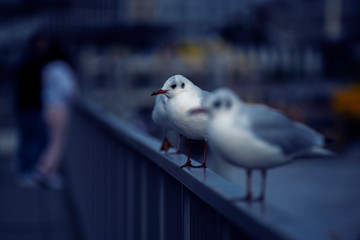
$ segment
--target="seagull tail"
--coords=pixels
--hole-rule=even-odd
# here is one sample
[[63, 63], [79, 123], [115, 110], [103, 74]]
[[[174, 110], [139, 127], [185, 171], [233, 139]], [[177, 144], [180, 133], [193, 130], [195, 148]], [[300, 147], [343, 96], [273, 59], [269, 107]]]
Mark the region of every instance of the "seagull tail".
[[320, 146], [316, 146], [307, 151], [295, 154], [293, 157], [295, 159], [321, 157], [335, 157], [336, 155], [336, 153], [328, 149], [324, 148]]
[[328, 149], [322, 147], [316, 146], [317, 147], [313, 147], [309, 153], [311, 156], [315, 156], [322, 157], [320, 156], [327, 157], [333, 157], [337, 154], [336, 153]]

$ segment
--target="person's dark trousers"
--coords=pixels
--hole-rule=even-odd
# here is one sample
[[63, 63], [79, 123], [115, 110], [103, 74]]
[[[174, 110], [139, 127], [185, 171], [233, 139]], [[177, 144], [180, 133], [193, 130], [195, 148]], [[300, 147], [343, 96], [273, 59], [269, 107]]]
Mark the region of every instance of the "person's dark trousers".
[[19, 141], [17, 157], [17, 169], [20, 174], [28, 174], [34, 171], [37, 163], [47, 144], [48, 140], [47, 129], [45, 121], [41, 109], [32, 109], [30, 110], [23, 110], [19, 112]]

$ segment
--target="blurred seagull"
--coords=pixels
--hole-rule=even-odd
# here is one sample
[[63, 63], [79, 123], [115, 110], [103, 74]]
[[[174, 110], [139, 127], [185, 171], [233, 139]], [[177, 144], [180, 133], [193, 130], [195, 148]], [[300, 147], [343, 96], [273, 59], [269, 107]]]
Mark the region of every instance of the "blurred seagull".
[[[202, 90], [182, 75], [176, 75], [171, 77], [166, 81], [161, 89], [151, 93], [154, 95], [164, 94], [168, 99], [165, 105], [168, 118], [175, 127], [175, 130], [184, 136], [188, 139], [188, 148], [187, 161], [181, 168], [186, 166], [199, 167], [206, 167], [206, 159], [207, 143], [206, 138], [207, 134], [207, 125], [208, 115], [189, 115], [188, 111], [195, 108], [204, 107], [205, 99], [212, 94]], [[198, 166], [193, 166], [190, 159], [190, 144], [189, 139], [201, 140], [205, 140], [204, 155], [204, 159], [202, 164]]]
[[207, 112], [209, 116], [208, 129], [208, 137], [210, 146], [221, 156], [230, 163], [239, 167], [247, 169], [247, 194], [241, 199], [248, 201], [252, 199], [251, 186], [251, 176], [252, 170], [261, 170], [262, 176], [262, 183], [260, 196], [253, 200], [263, 201], [265, 197], [266, 173], [267, 169], [288, 163], [297, 158], [304, 157], [333, 155], [334, 153], [322, 147], [328, 142], [325, 138], [308, 127], [292, 120], [278, 111], [270, 108], [264, 105], [255, 105], [243, 103], [231, 90], [223, 88], [215, 91], [214, 93], [208, 100], [205, 108], [200, 108], [190, 111], [191, 115], [200, 115], [195, 113]]
[[167, 114], [165, 105], [167, 100], [167, 97], [163, 95], [159, 95], [157, 96], [156, 97], [155, 104], [154, 108], [152, 112], [152, 118], [154, 122], [165, 129], [165, 135], [162, 144], [160, 148], [160, 151], [165, 151], [167, 154], [168, 149], [172, 147], [172, 143], [168, 140], [167, 135], [167, 130], [174, 129], [174, 127], [169, 120]]

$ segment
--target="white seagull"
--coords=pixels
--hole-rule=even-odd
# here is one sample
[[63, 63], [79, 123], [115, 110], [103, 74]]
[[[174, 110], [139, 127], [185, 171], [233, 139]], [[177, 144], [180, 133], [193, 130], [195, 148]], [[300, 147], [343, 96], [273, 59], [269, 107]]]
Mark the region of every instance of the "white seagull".
[[215, 91], [214, 93], [208, 100], [205, 108], [200, 108], [190, 111], [191, 115], [200, 115], [194, 113], [206, 112], [209, 117], [208, 128], [208, 138], [210, 147], [227, 161], [236, 166], [247, 169], [247, 194], [241, 199], [249, 201], [252, 197], [251, 188], [251, 176], [252, 170], [261, 170], [262, 176], [262, 183], [260, 196], [256, 200], [263, 201], [265, 196], [266, 174], [267, 169], [288, 163], [297, 158], [304, 157], [334, 155], [331, 151], [322, 147], [328, 142], [324, 137], [308, 127], [298, 122], [292, 120], [278, 111], [263, 105], [259, 105], [247, 104], [241, 101], [231, 90], [223, 88]]
[[157, 95], [156, 98], [154, 108], [152, 112], [152, 118], [155, 123], [165, 129], [165, 135], [162, 144], [159, 151], [163, 151], [167, 152], [169, 148], [173, 147], [172, 146], [171, 142], [168, 140], [167, 135], [167, 130], [174, 129], [174, 127], [169, 120], [167, 114], [165, 105], [167, 100], [167, 97], [163, 95]]
[[[207, 135], [207, 125], [208, 115], [189, 115], [188, 111], [195, 108], [199, 108], [203, 107], [206, 100], [211, 93], [202, 90], [182, 75], [176, 75], [171, 77], [166, 81], [161, 89], [152, 93], [152, 95], [164, 94], [168, 99], [165, 105], [168, 118], [175, 128], [175, 130], [184, 136], [188, 139], [188, 150], [187, 161], [181, 168], [186, 166], [199, 167], [206, 167]], [[190, 144], [189, 139], [201, 140], [205, 140], [204, 155], [204, 159], [202, 164], [198, 166], [192, 166], [190, 159]]]

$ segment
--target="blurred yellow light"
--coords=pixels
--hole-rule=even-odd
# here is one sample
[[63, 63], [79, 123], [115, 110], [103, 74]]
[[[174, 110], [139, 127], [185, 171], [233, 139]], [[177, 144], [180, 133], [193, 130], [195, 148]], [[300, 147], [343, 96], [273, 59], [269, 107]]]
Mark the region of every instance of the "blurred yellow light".
[[336, 111], [340, 114], [346, 117], [353, 119], [360, 120], [360, 84], [357, 84], [347, 90], [341, 91], [336, 94], [333, 99], [333, 104], [335, 108]]

